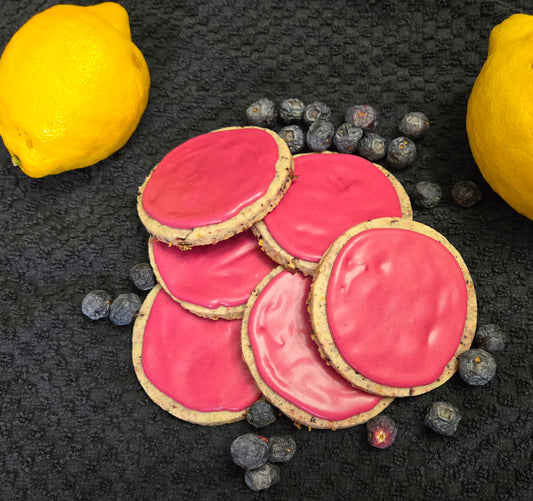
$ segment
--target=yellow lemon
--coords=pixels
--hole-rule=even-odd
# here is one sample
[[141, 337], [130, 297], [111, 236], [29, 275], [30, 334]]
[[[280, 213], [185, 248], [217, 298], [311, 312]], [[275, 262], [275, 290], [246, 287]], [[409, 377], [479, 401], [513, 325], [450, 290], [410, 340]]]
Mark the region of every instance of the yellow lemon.
[[488, 56], [475, 82], [468, 103], [466, 122], [467, 132], [472, 154], [482, 174], [491, 187], [513, 208], [530, 219], [533, 219], [533, 16], [522, 14], [515, 14], [493, 28], [489, 39]]
[[132, 43], [128, 12], [116, 2], [106, 2], [92, 6], [56, 5], [34, 16], [19, 29], [8, 43], [0, 59], [0, 134], [14, 162], [30, 177], [39, 177], [93, 165], [120, 149], [129, 139], [135, 130], [147, 106], [150, 83], [149, 71], [142, 52]]

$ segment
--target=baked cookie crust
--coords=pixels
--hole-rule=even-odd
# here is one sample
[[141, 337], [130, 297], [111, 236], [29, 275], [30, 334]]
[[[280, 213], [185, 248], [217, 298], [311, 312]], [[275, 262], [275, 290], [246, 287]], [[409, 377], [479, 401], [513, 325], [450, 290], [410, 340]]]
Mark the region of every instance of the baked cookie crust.
[[[435, 230], [421, 223], [399, 218], [380, 218], [355, 226], [342, 235], [332, 244], [319, 263], [312, 283], [308, 301], [310, 316], [314, 334], [314, 338], [324, 359], [352, 384], [369, 392], [384, 396], [399, 397], [418, 395], [428, 392], [446, 382], [458, 369], [460, 354], [469, 349], [474, 337], [477, 320], [477, 301], [473, 282], [469, 272], [459, 252], [450, 244], [446, 238]], [[443, 245], [455, 259], [462, 272], [466, 289], [466, 317], [460, 341], [455, 352], [440, 375], [430, 384], [407, 387], [396, 387], [377, 383], [371, 379], [359, 373], [344, 359], [334, 341], [328, 320], [326, 300], [329, 282], [334, 264], [341, 250], [353, 237], [362, 232], [378, 228], [399, 228], [417, 232], [430, 237]], [[379, 338], [376, 342], [376, 350], [379, 346]]]
[[[289, 401], [274, 390], [264, 381], [257, 366], [253, 349], [250, 341], [249, 330], [250, 315], [257, 300], [264, 288], [276, 277], [281, 273], [286, 271], [284, 267], [279, 266], [260, 282], [249, 298], [243, 318], [241, 337], [241, 342], [244, 360], [248, 366], [253, 377], [264, 397], [299, 426], [303, 425], [310, 428], [323, 429], [340, 429], [350, 427], [364, 423], [384, 410], [392, 402], [394, 398], [382, 398], [372, 409], [341, 420], [328, 420], [313, 415]], [[308, 383], [312, 386], [312, 380]]]
[[[261, 247], [269, 257], [289, 270], [299, 270], [306, 274], [313, 275], [318, 264], [317, 262], [306, 260], [293, 255], [284, 248], [272, 235], [268, 228], [267, 224], [262, 220], [256, 223], [252, 226], [252, 230], [257, 237]], [[402, 218], [412, 219], [413, 213], [410, 199], [401, 183], [388, 171], [378, 164], [374, 163], [372, 164], [389, 180], [397, 194], [400, 205]], [[308, 155], [339, 155], [339, 153], [326, 151], [319, 153], [306, 153], [294, 156], [294, 160]]]
[[[260, 220], [277, 205], [291, 184], [293, 172], [293, 158], [287, 145], [273, 130], [251, 127], [229, 127], [218, 129], [206, 134], [206, 136], [215, 132], [248, 129], [255, 129], [262, 130], [273, 138], [278, 148], [279, 153], [275, 166], [275, 175], [264, 196], [257, 200], [245, 206], [234, 216], [224, 221], [191, 228], [175, 228], [162, 223], [148, 214], [143, 205], [143, 193], [158, 165], [154, 167], [138, 190], [137, 199], [137, 210], [141, 221], [149, 233], [159, 240], [180, 247], [183, 251], [197, 245], [209, 245], [226, 239], [249, 228], [256, 222]], [[213, 155], [220, 155], [224, 152], [214, 151]], [[246, 176], [246, 170], [243, 165], [242, 175]], [[229, 188], [221, 186], [221, 189]]]

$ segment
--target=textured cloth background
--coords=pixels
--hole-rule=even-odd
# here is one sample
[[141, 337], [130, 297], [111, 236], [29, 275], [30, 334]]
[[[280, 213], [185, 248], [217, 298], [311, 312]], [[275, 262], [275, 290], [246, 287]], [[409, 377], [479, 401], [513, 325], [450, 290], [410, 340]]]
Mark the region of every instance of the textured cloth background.
[[[149, 105], [135, 134], [123, 149], [94, 167], [37, 180], [28, 178], [12, 165], [3, 145], [0, 150], [0, 311], [0, 500], [105, 500], [376, 499], [479, 499], [524, 500], [532, 498], [533, 397], [532, 380], [533, 223], [510, 209], [483, 181], [470, 154], [465, 129], [466, 104], [471, 86], [484, 61], [490, 29], [516, 11], [533, 14], [531, 1], [396, 0], [355, 2], [227, 0], [200, 2], [196, 0], [121, 1], [130, 14], [133, 38], [145, 56], [153, 78]], [[150, 400], [136, 380], [131, 361], [131, 327], [115, 327], [107, 320], [92, 322], [80, 313], [81, 300], [88, 291], [101, 287], [114, 295], [136, 291], [127, 274], [132, 265], [147, 260], [147, 235], [136, 214], [136, 191], [152, 167], [171, 149], [192, 136], [225, 126], [243, 125], [245, 108], [260, 96], [279, 101], [297, 96], [307, 103], [317, 99], [329, 103], [339, 124], [348, 105], [369, 102], [382, 113], [378, 131], [388, 139], [395, 138], [400, 117], [407, 111], [424, 111], [431, 120], [431, 130], [419, 145], [416, 163], [396, 175], [409, 193], [420, 180], [439, 182], [444, 193], [441, 203], [432, 210], [415, 209], [414, 218], [442, 232], [463, 255], [476, 285], [479, 305], [478, 324], [499, 323], [508, 335], [508, 350], [498, 357], [498, 376], [485, 387], [469, 387], [456, 375], [441, 388], [422, 396], [397, 400], [385, 411], [400, 425], [397, 442], [385, 451], [370, 448], [364, 426], [336, 431], [299, 430], [284, 416], [261, 432], [266, 436], [290, 432], [299, 446], [294, 460], [282, 466], [280, 484], [256, 495], [244, 485], [243, 472], [233, 464], [228, 449], [233, 438], [252, 430], [246, 421], [212, 428], [189, 424], [170, 416]], [[0, 3], [0, 48], [29, 17], [55, 3], [48, 0], [5, 0]], [[455, 436], [446, 439], [431, 432], [423, 424], [426, 408], [437, 399], [455, 404], [464, 416]], [[474, 180], [482, 189], [483, 201], [469, 210], [457, 207], [450, 196], [451, 185], [460, 178]]]

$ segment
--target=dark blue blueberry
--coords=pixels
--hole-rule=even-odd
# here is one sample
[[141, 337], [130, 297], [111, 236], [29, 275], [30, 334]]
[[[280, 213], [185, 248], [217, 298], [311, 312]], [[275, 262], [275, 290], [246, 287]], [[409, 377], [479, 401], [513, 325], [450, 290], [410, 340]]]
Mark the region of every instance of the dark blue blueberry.
[[402, 134], [412, 139], [417, 139], [422, 137], [426, 133], [429, 128], [429, 121], [426, 115], [420, 112], [410, 112], [405, 114], [400, 122], [399, 129]]
[[324, 151], [330, 148], [335, 130], [333, 123], [327, 120], [318, 120], [311, 125], [308, 130], [306, 135], [307, 145], [311, 150], [319, 152]]
[[314, 101], [305, 107], [303, 115], [303, 119], [306, 125], [310, 126], [314, 123], [319, 120], [329, 120], [331, 117], [331, 111], [328, 105], [322, 102], [318, 101]]
[[438, 184], [430, 182], [422, 181], [423, 182], [418, 182], [415, 186], [413, 194], [413, 202], [419, 207], [427, 209], [435, 207], [439, 202], [441, 200], [442, 192], [441, 188]]
[[156, 284], [156, 279], [151, 266], [149, 263], [138, 263], [129, 270], [130, 278], [138, 289], [144, 291], [152, 289]]
[[92, 320], [97, 320], [108, 316], [110, 311], [111, 299], [110, 295], [105, 290], [95, 290], [90, 292], [83, 298], [81, 307], [82, 313]]
[[355, 152], [358, 144], [363, 135], [363, 131], [360, 127], [347, 123], [342, 123], [335, 133], [333, 139], [334, 144], [338, 152], [351, 154]]
[[255, 434], [249, 433], [240, 436], [233, 440], [230, 450], [234, 463], [246, 469], [256, 469], [261, 467], [268, 461], [269, 453], [269, 448], [267, 442], [262, 438]]
[[377, 133], [371, 132], [364, 132], [363, 136], [360, 140], [357, 147], [359, 155], [365, 158], [370, 161], [376, 161], [381, 159], [385, 157], [386, 152], [386, 148], [385, 139]]
[[452, 188], [452, 196], [454, 200], [458, 205], [463, 207], [468, 208], [473, 206], [479, 202], [481, 198], [481, 192], [478, 187], [474, 182], [470, 181], [457, 181]]
[[269, 443], [268, 443], [270, 451], [269, 461], [276, 463], [279, 462], [286, 462], [290, 461], [293, 457], [296, 451], [296, 443], [294, 439], [290, 436], [286, 435], [287, 436], [273, 436], [269, 439]]
[[417, 152], [415, 143], [410, 139], [404, 136], [400, 136], [392, 140], [387, 147], [387, 163], [388, 165], [397, 169], [404, 169], [413, 163], [416, 158]]
[[397, 427], [394, 421], [389, 417], [385, 415], [378, 415], [367, 422], [368, 442], [374, 447], [382, 449], [389, 447], [395, 440], [397, 436]]
[[429, 408], [425, 417], [424, 424], [434, 431], [445, 436], [452, 436], [456, 431], [459, 423], [462, 417], [457, 408], [446, 402], [438, 401], [440, 402], [434, 402]]
[[282, 128], [279, 132], [280, 137], [285, 141], [289, 148], [292, 154], [302, 151], [305, 146], [306, 141], [305, 134], [301, 127], [297, 125], [289, 125]]
[[290, 98], [282, 101], [280, 105], [279, 112], [280, 118], [286, 123], [293, 123], [302, 121], [303, 114], [305, 107], [304, 103], [300, 99], [294, 98]]
[[246, 111], [247, 120], [250, 125], [267, 128], [271, 127], [277, 121], [277, 112], [274, 103], [269, 99], [265, 98], [261, 98], [249, 106]]
[[374, 130], [378, 123], [378, 113], [371, 105], [353, 105], [348, 108], [345, 113], [345, 121], [356, 126], [360, 127], [364, 130]]
[[112, 302], [109, 315], [109, 319], [114, 325], [121, 326], [129, 325], [142, 305], [142, 301], [138, 295], [134, 293], [127, 294], [121, 294]]
[[246, 418], [247, 418], [248, 423], [257, 428], [265, 427], [273, 423], [276, 419], [276, 411], [274, 407], [267, 401], [261, 399], [252, 404], [248, 410]]
[[459, 373], [462, 379], [468, 384], [476, 386], [484, 385], [494, 378], [496, 371], [496, 362], [492, 354], [480, 348], [468, 350], [462, 353], [459, 358]]
[[481, 325], [477, 331], [476, 336], [481, 348], [493, 354], [497, 354], [502, 352], [505, 350], [506, 342], [506, 337], [500, 326], [495, 324]]
[[270, 463], [266, 463], [261, 467], [257, 469], [248, 469], [245, 473], [245, 483], [250, 489], [257, 492], [268, 488], [278, 483], [280, 479], [280, 470], [278, 466]]

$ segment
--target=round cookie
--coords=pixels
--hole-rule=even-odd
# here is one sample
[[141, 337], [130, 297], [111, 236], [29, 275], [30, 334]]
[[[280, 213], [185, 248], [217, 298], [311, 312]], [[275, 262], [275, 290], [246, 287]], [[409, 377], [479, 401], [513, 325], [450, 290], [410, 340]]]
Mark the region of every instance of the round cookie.
[[137, 208], [140, 219], [150, 234], [156, 238], [185, 250], [197, 245], [213, 244], [248, 229], [252, 224], [261, 219], [278, 204], [291, 183], [293, 170], [292, 156], [285, 142], [273, 131], [256, 127], [228, 127], [192, 138], [170, 151], [152, 170], [138, 191]]
[[390, 173], [378, 165], [356, 155], [327, 152], [298, 155], [294, 156], [294, 179], [290, 189], [275, 209], [252, 227], [266, 253], [275, 261], [289, 269], [296, 269], [312, 275], [322, 255], [337, 237], [356, 224], [372, 219], [383, 217], [397, 217], [412, 218], [412, 210], [409, 198], [402, 186]]
[[354, 387], [323, 361], [314, 342], [306, 303], [312, 278], [300, 272], [291, 272], [279, 265], [258, 286], [249, 298], [242, 325], [242, 343], [243, 357], [263, 395], [275, 406], [297, 423], [314, 428], [337, 429], [353, 426], [369, 420], [389, 405], [393, 399], [376, 396]]
[[204, 425], [218, 425], [243, 419], [250, 405], [259, 399], [261, 395], [242, 359], [240, 344], [241, 320], [213, 320], [200, 317], [186, 310], [163, 290], [159, 284], [148, 295], [142, 306], [134, 325], [132, 344], [132, 359], [137, 378], [151, 399], [164, 410], [183, 420]]
[[386, 396], [401, 397], [425, 393], [447, 381], [457, 369], [459, 355], [470, 347], [476, 329], [477, 305], [473, 283], [464, 261], [455, 248], [438, 232], [423, 224], [399, 218], [383, 218], [358, 225], [341, 235], [326, 252], [318, 265], [309, 296], [309, 310], [315, 338], [323, 356], [340, 374], [353, 384], [370, 392]]
[[254, 287], [277, 265], [259, 248], [256, 237], [248, 230], [211, 246], [198, 246], [186, 251], [159, 241], [152, 237], [149, 240], [149, 258], [158, 281], [170, 296], [188, 310], [198, 315], [214, 319], [218, 318], [233, 319], [242, 318], [247, 300]]

